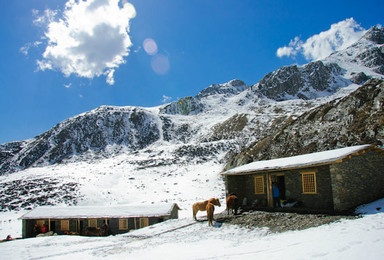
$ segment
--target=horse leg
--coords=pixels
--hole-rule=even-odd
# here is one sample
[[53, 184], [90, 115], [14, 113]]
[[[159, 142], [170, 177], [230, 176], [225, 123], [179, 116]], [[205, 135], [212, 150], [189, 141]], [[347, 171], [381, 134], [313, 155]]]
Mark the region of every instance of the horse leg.
[[212, 223], [212, 219], [213, 217], [211, 212], [209, 212], [207, 218], [208, 216], [208, 226], [212, 226], [213, 224]]
[[213, 221], [214, 209], [214, 205], [210, 203], [209, 202], [206, 208], [207, 213], [208, 225], [209, 226], [213, 226], [213, 222], [211, 221]]
[[193, 208], [193, 219], [196, 220], [197, 220], [196, 215], [198, 210], [194, 207]]

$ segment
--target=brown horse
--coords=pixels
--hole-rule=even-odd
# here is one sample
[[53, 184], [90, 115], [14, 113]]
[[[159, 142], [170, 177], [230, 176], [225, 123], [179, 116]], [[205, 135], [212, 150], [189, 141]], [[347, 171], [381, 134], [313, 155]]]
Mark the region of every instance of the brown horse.
[[214, 204], [213, 204], [210, 202], [209, 201], [206, 207], [208, 222], [208, 226], [213, 226], [213, 222], [214, 208], [215, 210]]
[[229, 216], [230, 209], [233, 211], [231, 212], [235, 214], [233, 215], [237, 215], [238, 205], [238, 197], [236, 195], [232, 194], [226, 198], [227, 212]]
[[208, 203], [212, 203], [214, 205], [221, 206], [219, 199], [215, 198], [211, 198], [211, 199], [201, 202], [197, 202], [193, 204], [192, 209], [193, 207], [193, 217], [196, 221], [197, 220], [196, 215], [198, 211], [206, 211], [207, 205]]
[[84, 232], [84, 235], [87, 236], [102, 236], [102, 230], [100, 228], [96, 227], [87, 227]]

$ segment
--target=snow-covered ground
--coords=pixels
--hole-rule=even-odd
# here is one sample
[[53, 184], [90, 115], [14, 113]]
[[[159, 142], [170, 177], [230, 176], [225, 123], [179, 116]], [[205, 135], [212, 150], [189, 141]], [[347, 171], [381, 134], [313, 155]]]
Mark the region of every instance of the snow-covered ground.
[[[180, 164], [165, 164], [154, 167], [138, 168], [138, 162], [152, 159], [156, 162], [169, 159], [166, 151], [162, 152], [160, 158], [145, 152], [128, 153], [98, 160], [86, 161], [77, 160], [63, 164], [32, 168], [5, 176], [0, 176], [0, 182], [9, 183], [22, 180], [32, 182], [38, 180], [55, 181], [61, 184], [70, 183], [78, 183], [78, 189], [74, 195], [78, 197], [77, 206], [89, 206], [145, 204], [177, 203], [182, 210], [178, 212], [181, 218], [192, 216], [192, 206], [194, 202], [216, 197], [223, 200], [225, 196], [225, 191], [223, 179], [218, 173], [222, 170], [222, 165], [213, 160], [203, 163], [197, 163], [193, 160]], [[16, 237], [21, 237], [21, 221], [17, 219], [28, 211], [20, 211], [0, 212], [0, 240], [9, 235]], [[26, 201], [31, 197], [48, 197], [52, 200], [58, 201], [57, 193], [52, 193], [61, 188], [59, 184], [52, 192], [42, 190], [35, 194], [30, 191], [26, 195], [21, 195], [24, 191], [23, 187], [14, 193], [17, 201]], [[168, 150], [175, 149], [169, 145]]]
[[[195, 222], [188, 218], [168, 221], [131, 232], [127, 234], [105, 237], [56, 236], [25, 239], [0, 243], [1, 259], [340, 259], [382, 259], [384, 252], [384, 199], [383, 199], [357, 209], [364, 214], [362, 218], [353, 220], [343, 220], [327, 225], [300, 231], [292, 231], [281, 233], [270, 233], [267, 228], [259, 228], [251, 230], [234, 225], [224, 224], [220, 227], [208, 227], [206, 222]], [[186, 227], [176, 229], [181, 226]]]

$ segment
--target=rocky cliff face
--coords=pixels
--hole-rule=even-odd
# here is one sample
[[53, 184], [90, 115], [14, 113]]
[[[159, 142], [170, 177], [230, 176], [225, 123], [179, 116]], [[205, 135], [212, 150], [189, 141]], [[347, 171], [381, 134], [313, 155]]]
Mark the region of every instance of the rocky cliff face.
[[164, 114], [169, 114], [173, 115], [177, 114], [184, 115], [191, 115], [201, 113], [209, 109], [203, 100], [213, 96], [220, 96], [226, 98], [236, 95], [248, 88], [248, 87], [243, 81], [235, 79], [228, 82], [224, 84], [214, 84], [202, 90], [199, 94], [194, 97], [188, 97], [182, 98], [167, 105], [161, 108], [160, 112]]
[[278, 101], [290, 99], [312, 99], [324, 95], [323, 91], [333, 93], [338, 89], [350, 85], [350, 81], [344, 79], [340, 76], [343, 75], [343, 71], [337, 64], [333, 63], [325, 64], [321, 61], [316, 61], [303, 66], [292, 65], [283, 67], [273, 72], [266, 75], [260, 82], [253, 86], [253, 91], [257, 93], [258, 92], [271, 99]]
[[232, 80], [227, 83], [223, 84], [214, 84], [202, 90], [196, 97], [197, 99], [201, 99], [205, 97], [216, 95], [218, 94], [223, 95], [226, 97], [232, 96], [237, 94], [243, 91], [248, 87], [243, 81], [237, 79], [233, 80]]
[[253, 161], [266, 160], [328, 150], [349, 146], [365, 144], [372, 144], [382, 146], [384, 143], [384, 80], [372, 79], [354, 92], [346, 97], [339, 100], [334, 100], [304, 113], [294, 121], [287, 121], [281, 125], [279, 130], [268, 136], [261, 141], [251, 145], [245, 149], [239, 154], [231, 158], [225, 168], [227, 170]]
[[73, 155], [85, 153], [90, 150], [95, 151], [103, 150], [109, 145], [120, 145], [132, 150], [137, 149], [141, 149], [158, 140], [160, 135], [159, 127], [157, 124], [159, 120], [157, 116], [143, 109], [131, 107], [120, 108], [104, 106], [94, 110], [66, 120], [60, 123], [48, 131], [26, 142], [18, 142], [0, 145], [1, 159], [0, 173], [9, 172], [27, 168], [33, 165], [39, 165], [57, 163]]

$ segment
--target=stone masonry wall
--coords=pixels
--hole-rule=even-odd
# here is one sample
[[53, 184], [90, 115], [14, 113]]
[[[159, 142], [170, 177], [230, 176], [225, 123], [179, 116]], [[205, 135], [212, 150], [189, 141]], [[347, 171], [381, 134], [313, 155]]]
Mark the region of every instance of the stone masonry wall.
[[232, 193], [236, 194], [239, 199], [240, 203], [242, 204], [244, 198], [247, 198], [248, 201], [250, 201], [250, 195], [253, 194], [254, 196], [254, 185], [247, 182], [248, 178], [248, 175], [236, 175], [232, 176], [226, 176], [225, 179], [226, 189], [227, 195], [232, 194]]
[[336, 163], [331, 165], [330, 167], [332, 182], [333, 183], [332, 187], [334, 198], [334, 206], [336, 211], [348, 210], [360, 205], [371, 202], [384, 197], [384, 154], [382, 151], [375, 149], [369, 149], [364, 154], [354, 155], [349, 158], [344, 159], [342, 163]]
[[[292, 199], [300, 202], [302, 207], [315, 210], [333, 210], [332, 194], [331, 185], [331, 181], [328, 164], [323, 166], [313, 167], [287, 171], [285, 175], [286, 195], [287, 199]], [[304, 194], [302, 186], [302, 172], [316, 172], [316, 186], [317, 192], [314, 194]]]

